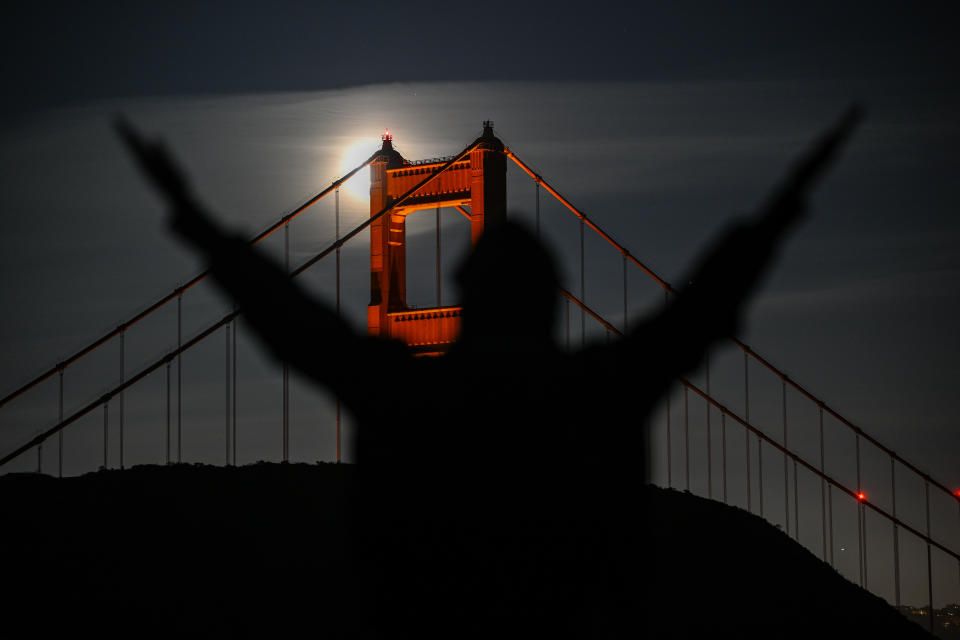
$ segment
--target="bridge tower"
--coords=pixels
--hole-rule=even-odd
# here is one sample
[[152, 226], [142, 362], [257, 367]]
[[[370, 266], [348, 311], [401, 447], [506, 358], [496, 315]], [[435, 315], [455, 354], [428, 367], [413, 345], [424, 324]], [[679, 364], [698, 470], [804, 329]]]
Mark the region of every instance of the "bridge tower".
[[[406, 259], [405, 216], [418, 210], [455, 207], [470, 218], [471, 241], [474, 245], [487, 226], [493, 226], [506, 220], [506, 160], [503, 143], [494, 136], [492, 122], [486, 121], [477, 144], [467, 157], [456, 163], [397, 207], [370, 225], [371, 296], [368, 308], [368, 331], [372, 335], [403, 340], [419, 354], [436, 356], [446, 351], [459, 334], [462, 309], [457, 306], [409, 309], [406, 299]], [[376, 159], [371, 163], [370, 210], [372, 216], [394, 202], [430, 174], [437, 171], [452, 158], [409, 161], [393, 148], [391, 134], [387, 131], [382, 137], [382, 147]]]

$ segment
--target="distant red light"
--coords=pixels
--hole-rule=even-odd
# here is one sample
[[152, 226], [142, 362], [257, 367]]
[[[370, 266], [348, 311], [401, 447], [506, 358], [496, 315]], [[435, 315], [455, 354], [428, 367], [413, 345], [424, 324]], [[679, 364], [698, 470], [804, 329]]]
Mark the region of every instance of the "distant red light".
[[857, 494], [857, 496], [858, 500], [863, 501], [867, 500], [866, 499], [866, 494], [862, 492], [861, 492]]
[[960, 489], [956, 489], [954, 492], [954, 496], [955, 495], [958, 497], [960, 497]]

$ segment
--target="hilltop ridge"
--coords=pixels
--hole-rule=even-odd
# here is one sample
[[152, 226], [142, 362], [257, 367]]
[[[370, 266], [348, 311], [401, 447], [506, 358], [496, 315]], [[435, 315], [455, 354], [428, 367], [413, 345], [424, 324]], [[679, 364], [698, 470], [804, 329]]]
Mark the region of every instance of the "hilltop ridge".
[[[318, 632], [349, 635], [351, 624], [341, 606], [349, 576], [348, 490], [356, 468], [349, 464], [258, 464], [241, 467], [217, 467], [202, 465], [142, 466], [61, 479], [35, 474], [11, 474], [0, 477], [0, 541], [5, 552], [3, 581], [8, 597], [4, 624], [46, 631], [55, 629], [113, 634], [198, 632], [239, 633], [259, 629], [275, 634], [305, 626]], [[650, 595], [638, 608], [638, 629], [646, 629], [648, 637], [707, 638], [718, 634], [762, 638], [796, 638], [851, 633], [858, 637], [931, 638], [878, 597], [852, 584], [777, 528], [745, 511], [687, 493], [647, 486], [638, 493], [647, 511], [649, 575], [644, 577]]]

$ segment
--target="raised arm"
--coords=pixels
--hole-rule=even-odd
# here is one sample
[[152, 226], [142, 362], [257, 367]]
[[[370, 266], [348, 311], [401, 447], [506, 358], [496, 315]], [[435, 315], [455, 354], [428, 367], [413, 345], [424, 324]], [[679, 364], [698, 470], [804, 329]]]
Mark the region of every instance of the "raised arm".
[[199, 204], [185, 178], [162, 143], [145, 140], [129, 123], [118, 119], [117, 130], [146, 176], [169, 206], [171, 226], [178, 235], [202, 254], [218, 284], [225, 289], [244, 313], [248, 322], [275, 357], [290, 364], [312, 378], [328, 386], [349, 405], [359, 403], [360, 383], [366, 366], [384, 347], [357, 335], [332, 311], [307, 295], [280, 266], [252, 247], [244, 239], [225, 233]]
[[663, 311], [635, 328], [620, 346], [625, 367], [635, 365], [647, 369], [656, 368], [656, 375], [647, 374], [648, 383], [661, 388], [648, 390], [660, 395], [671, 381], [696, 367], [714, 342], [734, 335], [738, 329], [746, 300], [753, 291], [791, 227], [804, 215], [808, 194], [863, 116], [860, 107], [852, 106], [844, 113], [839, 122], [826, 132], [799, 161], [757, 214], [734, 225], [724, 233], [693, 269], [687, 286], [680, 290]]

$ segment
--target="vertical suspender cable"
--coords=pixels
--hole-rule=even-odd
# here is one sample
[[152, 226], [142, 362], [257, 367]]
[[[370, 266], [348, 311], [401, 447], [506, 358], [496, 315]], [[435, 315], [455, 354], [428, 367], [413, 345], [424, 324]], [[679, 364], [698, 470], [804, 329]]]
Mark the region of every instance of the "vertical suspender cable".
[[890, 458], [891, 466], [892, 514], [893, 518], [892, 523], [894, 562], [895, 607], [901, 606], [900, 581], [899, 544], [898, 537], [899, 539], [898, 527], [896, 521], [897, 516], [896, 499], [895, 468], [895, 461], [892, 455]]
[[[64, 370], [61, 366], [58, 373], [59, 384], [58, 399], [58, 422], [62, 424], [63, 418], [64, 398], [63, 394], [64, 374]], [[58, 434], [58, 477], [62, 477], [63, 469], [63, 429]]]
[[225, 466], [230, 466], [231, 438], [231, 414], [230, 416], [231, 402], [230, 375], [231, 369], [231, 345], [230, 324], [229, 322], [224, 326], [225, 334]]
[[796, 458], [793, 461], [793, 473], [794, 495], [794, 516], [795, 538], [799, 543], [799, 504], [798, 481], [798, 468]]
[[[668, 487], [672, 488], [672, 454], [671, 431], [671, 395], [669, 389], [666, 394], [666, 417], [667, 463]], [[665, 306], [669, 304], [669, 295], [665, 290], [664, 294]]]
[[[827, 561], [827, 532], [826, 509], [826, 479], [821, 475], [821, 505], [822, 539], [822, 557], [825, 562]], [[823, 406], [819, 407], [819, 424], [820, 458], [820, 472], [825, 475], [824, 458], [825, 449], [824, 444], [823, 415]]]
[[437, 301], [437, 307], [442, 307], [442, 263], [441, 240], [441, 228], [440, 207], [436, 207], [436, 279]]
[[862, 544], [863, 548], [862, 552], [864, 588], [868, 588], [868, 565], [867, 542], [867, 511], [865, 505], [861, 504], [862, 536]]
[[232, 371], [231, 369], [232, 382], [231, 386], [232, 390], [232, 405], [231, 409], [232, 421], [232, 435], [231, 439], [232, 449], [232, 454], [231, 456], [234, 467], [237, 463], [237, 374], [237, 344], [239, 328], [239, 317], [236, 317], [233, 322], [233, 331], [231, 348]]
[[337, 243], [335, 254], [335, 271], [336, 311], [339, 317], [340, 312], [341, 298], [341, 246], [339, 243], [340, 236], [339, 221], [340, 216], [339, 213], [339, 190], [339, 186], [335, 191], [335, 197], [334, 201], [335, 209], [335, 239]]
[[623, 334], [626, 335], [628, 331], [628, 268], [626, 255], [623, 255]]
[[671, 396], [669, 389], [666, 394], [666, 434], [667, 456], [667, 465], [668, 487], [672, 488], [672, 458], [671, 425], [671, 404], [670, 400]]
[[[833, 484], [827, 484], [827, 513], [830, 517], [830, 543], [829, 547], [830, 551], [830, 566], [836, 568], [834, 564], [833, 551], [834, 544], [833, 543]], [[823, 431], [823, 407], [820, 407], [820, 430]], [[823, 446], [823, 439], [821, 436], [821, 446]]]
[[857, 450], [857, 552], [857, 559], [860, 565], [860, 587], [864, 586], [863, 575], [863, 504], [861, 496], [863, 493], [863, 489], [860, 485], [860, 435], [858, 432], [854, 439]]
[[[745, 429], [745, 457], [746, 479], [746, 503], [748, 512], [752, 512], [751, 503], [751, 481], [750, 444], [750, 432]], [[749, 398], [748, 356], [744, 351], [744, 368], [745, 420], [748, 424], [750, 423]]]
[[[788, 457], [785, 451], [783, 457], [784, 493], [785, 527], [785, 533], [790, 536], [789, 494], [788, 469]], [[784, 449], [788, 449], [787, 409], [786, 402], [786, 380], [782, 378], [782, 412]]]
[[689, 441], [689, 414], [688, 391], [688, 387], [684, 386], [684, 419], [685, 441], [684, 445], [685, 465], [685, 488], [688, 492], [690, 489], [690, 457], [689, 450], [690, 446]]
[[721, 473], [723, 493], [723, 500], [726, 505], [728, 502], [727, 479], [726, 432], [726, 428], [725, 413], [721, 413], [721, 427], [722, 449], [722, 460]]
[[827, 490], [828, 509], [829, 517], [829, 539], [830, 565], [835, 568], [835, 548], [834, 529], [833, 525], [834, 521], [833, 515], [834, 515], [832, 504], [832, 491], [833, 485], [828, 483]]
[[758, 461], [758, 497], [759, 515], [764, 518], [764, 503], [763, 480], [762, 453], [763, 441], [758, 435], [757, 455]]
[[[124, 394], [122, 389], [118, 394], [119, 410], [119, 466], [121, 470], [124, 469]], [[122, 331], [119, 336], [120, 344], [120, 351], [121, 371], [120, 379], [121, 385], [125, 380], [125, 331]]]
[[283, 388], [282, 399], [282, 462], [289, 462], [289, 370], [288, 365], [284, 363], [282, 371], [282, 390]]
[[760, 517], [764, 517], [764, 508], [763, 473], [762, 458], [763, 440], [757, 435], [757, 448], [758, 470], [757, 474], [758, 480], [758, 509]]
[[926, 543], [927, 559], [928, 581], [929, 624], [929, 630], [932, 635], [934, 631], [934, 617], [933, 598], [932, 575], [931, 547], [930, 542], [931, 535], [930, 518], [929, 484], [929, 480], [925, 480], [926, 525], [926, 535], [927, 539]]
[[108, 469], [108, 402], [104, 402], [103, 405], [104, 410], [103, 417], [103, 468]]
[[169, 465], [171, 461], [170, 457], [171, 449], [171, 414], [171, 371], [170, 362], [168, 361], [165, 368], [166, 370], [166, 453], [165, 460], [167, 465]]
[[[288, 462], [289, 458], [289, 365], [284, 361], [282, 369], [282, 458], [283, 462]], [[284, 271], [289, 274], [289, 223], [285, 223], [284, 228]]]
[[[336, 250], [336, 270], [335, 277], [336, 281], [335, 285], [336, 293], [336, 313], [339, 318], [341, 311], [341, 248], [339, 244], [340, 235], [339, 222], [339, 187], [335, 192], [335, 237], [338, 244]], [[341, 402], [339, 396], [336, 399], [335, 413], [336, 411], [336, 463], [341, 462]]]
[[540, 190], [541, 186], [539, 176], [535, 180], [535, 229], [537, 238], [540, 239]]
[[182, 463], [182, 361], [183, 353], [180, 351], [182, 342], [182, 289], [177, 298], [177, 346], [178, 350], [177, 363], [177, 380], [178, 384], [177, 397], [177, 462]]
[[799, 543], [799, 506], [798, 483], [798, 473], [796, 460], [793, 461], [794, 507], [794, 537]]
[[[712, 498], [712, 460], [711, 437], [711, 426], [710, 417], [711, 405], [709, 400], [705, 400], [706, 417], [707, 459], [708, 498]], [[706, 382], [706, 394], [710, 397], [710, 362], [709, 353], [706, 356], [705, 366]]]
[[[585, 290], [584, 248], [584, 236], [585, 224], [582, 217], [580, 220], [580, 301], [586, 305]], [[581, 306], [581, 349], [585, 344], [585, 311]]]

